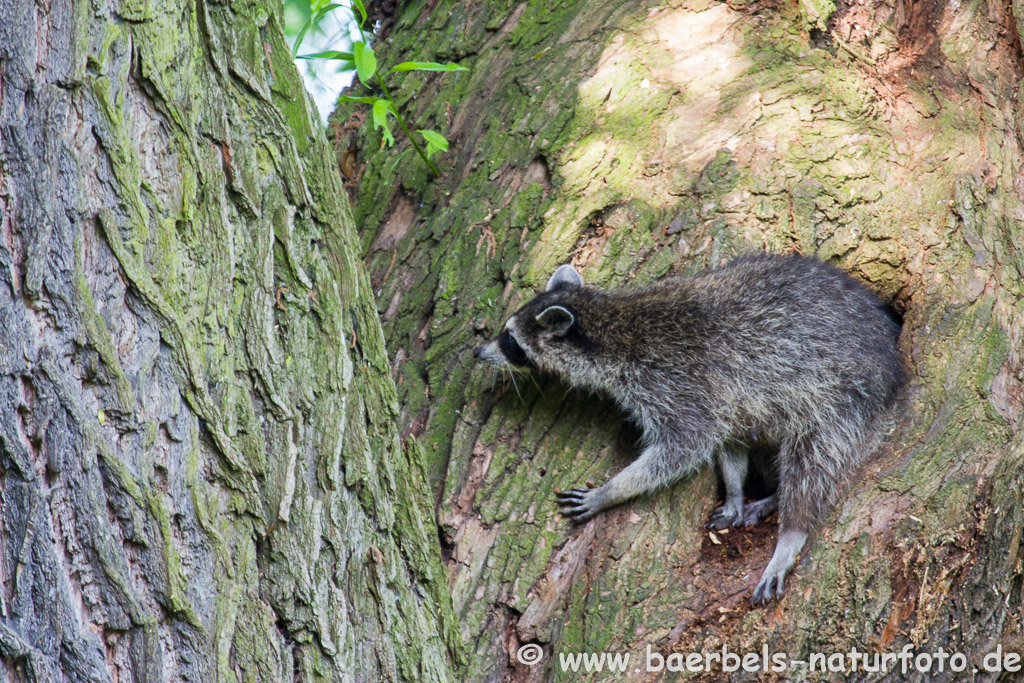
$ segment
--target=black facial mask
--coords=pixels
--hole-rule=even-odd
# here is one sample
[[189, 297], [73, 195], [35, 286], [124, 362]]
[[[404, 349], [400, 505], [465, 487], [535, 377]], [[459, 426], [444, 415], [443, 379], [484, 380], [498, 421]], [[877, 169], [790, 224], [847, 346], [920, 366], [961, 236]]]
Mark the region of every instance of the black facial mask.
[[505, 356], [513, 365], [530, 367], [533, 365], [522, 348], [507, 330], [503, 330], [498, 337], [498, 343], [501, 350]]

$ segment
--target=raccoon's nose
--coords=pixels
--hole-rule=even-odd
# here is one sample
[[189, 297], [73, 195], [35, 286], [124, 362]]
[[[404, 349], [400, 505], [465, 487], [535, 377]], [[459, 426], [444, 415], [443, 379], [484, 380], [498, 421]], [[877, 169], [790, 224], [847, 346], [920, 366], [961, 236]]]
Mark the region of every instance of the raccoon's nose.
[[481, 346], [477, 346], [472, 349], [472, 352], [475, 358], [479, 358], [481, 352], [483, 347]]

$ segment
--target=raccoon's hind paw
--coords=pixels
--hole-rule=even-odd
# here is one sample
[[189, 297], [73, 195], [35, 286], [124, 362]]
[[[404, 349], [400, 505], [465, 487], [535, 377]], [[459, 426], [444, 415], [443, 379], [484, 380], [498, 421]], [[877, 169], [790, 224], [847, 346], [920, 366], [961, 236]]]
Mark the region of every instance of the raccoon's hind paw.
[[784, 592], [784, 580], [785, 572], [775, 573], [770, 573], [766, 571], [755, 588], [751, 598], [751, 602], [752, 606], [766, 605], [774, 599], [781, 599]]
[[572, 489], [564, 492], [560, 491], [556, 492], [557, 501], [562, 509], [562, 513], [576, 523], [582, 523], [593, 517], [604, 507], [600, 500], [599, 489]]
[[784, 590], [784, 578], [789, 570], [794, 564], [807, 538], [807, 533], [797, 528], [789, 528], [781, 530], [771, 559], [754, 590], [751, 600], [753, 606], [763, 605], [782, 597]]
[[739, 510], [723, 505], [713, 512], [705, 526], [707, 529], [720, 530], [739, 526], [743, 522], [744, 518], [742, 509]]

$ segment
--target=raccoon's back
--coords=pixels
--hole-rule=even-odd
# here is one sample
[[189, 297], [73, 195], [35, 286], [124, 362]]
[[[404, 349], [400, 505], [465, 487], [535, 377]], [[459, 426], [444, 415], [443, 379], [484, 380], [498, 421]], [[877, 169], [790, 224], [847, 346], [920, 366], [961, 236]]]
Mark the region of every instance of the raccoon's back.
[[823, 262], [797, 255], [758, 255], [739, 258], [724, 266], [694, 277], [691, 283], [699, 294], [701, 309], [715, 331], [717, 344], [708, 348], [710, 354], [752, 380], [782, 382], [791, 381], [804, 388], [813, 388], [816, 384], [845, 385], [848, 391], [868, 395], [887, 403], [904, 379], [897, 348], [900, 327], [893, 312], [885, 303], [853, 277]]
[[[726, 331], [735, 332], [761, 331], [796, 338], [804, 337], [839, 342], [845, 347], [869, 339], [883, 342], [881, 350], [893, 353], [900, 329], [892, 309], [876, 295], [847, 273], [820, 261], [799, 255], [758, 254], [740, 257], [719, 268], [707, 271], [693, 278], [692, 285], [699, 295], [702, 312]], [[839, 340], [835, 335], [854, 334], [853, 338]]]

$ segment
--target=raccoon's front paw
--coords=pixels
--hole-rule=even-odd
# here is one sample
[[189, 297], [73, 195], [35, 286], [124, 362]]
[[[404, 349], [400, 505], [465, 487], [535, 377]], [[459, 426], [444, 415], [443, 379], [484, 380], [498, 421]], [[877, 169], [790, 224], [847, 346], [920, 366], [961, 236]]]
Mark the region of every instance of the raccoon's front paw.
[[562, 513], [577, 523], [582, 523], [590, 519], [605, 507], [601, 488], [595, 489], [572, 489], [568, 491], [556, 491], [557, 502], [562, 508]]
[[709, 529], [720, 530], [739, 526], [744, 518], [742, 507], [738, 508], [723, 505], [713, 512], [705, 526]]
[[757, 525], [760, 521], [768, 516], [777, 509], [777, 496], [773, 494], [767, 498], [745, 504], [743, 511], [743, 526], [748, 527]]

